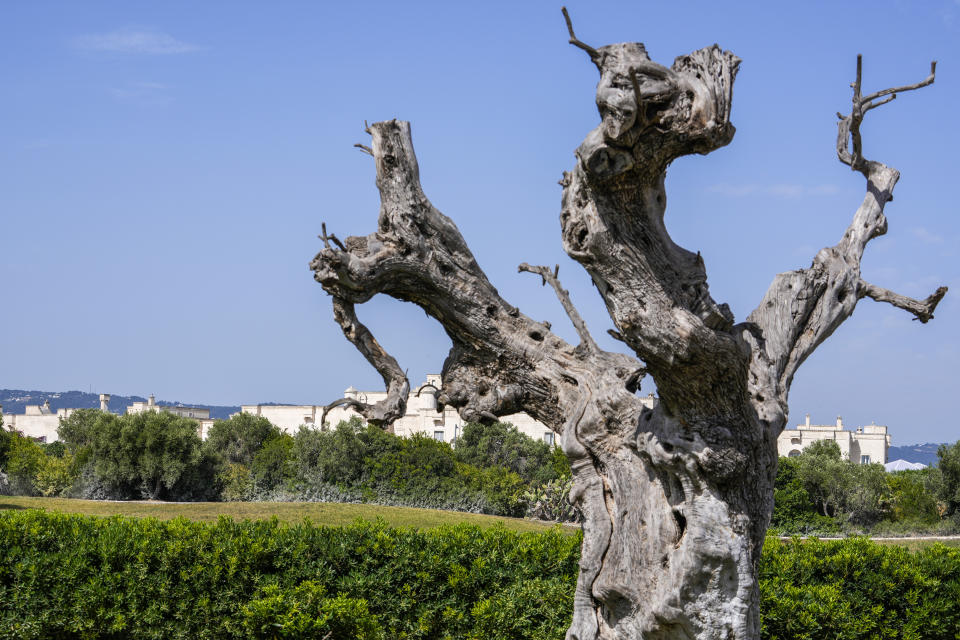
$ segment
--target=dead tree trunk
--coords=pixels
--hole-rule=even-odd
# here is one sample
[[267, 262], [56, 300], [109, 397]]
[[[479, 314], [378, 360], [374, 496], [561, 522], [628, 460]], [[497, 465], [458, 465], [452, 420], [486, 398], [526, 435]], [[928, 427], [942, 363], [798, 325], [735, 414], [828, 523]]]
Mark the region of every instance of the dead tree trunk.
[[[401, 368], [357, 319], [353, 307], [380, 293], [417, 304], [442, 325], [454, 344], [443, 366], [439, 402], [457, 408], [464, 420], [487, 421], [523, 410], [558, 433], [575, 475], [572, 498], [584, 514], [584, 543], [569, 639], [644, 638], [752, 639], [759, 637], [757, 564], [773, 505], [772, 489], [777, 463], [776, 438], [786, 423], [788, 390], [798, 365], [848, 317], [863, 296], [894, 304], [926, 323], [945, 291], [943, 287], [925, 301], [911, 300], [862, 281], [858, 269], [866, 243], [887, 230], [883, 210], [897, 179], [898, 171], [861, 156], [860, 122], [866, 112], [902, 92], [933, 83], [933, 71], [923, 83], [861, 96], [859, 60], [851, 114], [839, 117], [839, 158], [866, 177], [868, 193], [839, 244], [819, 251], [810, 268], [778, 275], [755, 311], [738, 325], [728, 307], [710, 298], [702, 257], [673, 243], [664, 226], [666, 166], [679, 155], [710, 152], [731, 142], [730, 105], [739, 58], [714, 46], [677, 58], [669, 69], [651, 61], [639, 42], [593, 48], [577, 40], [567, 19], [571, 42], [586, 51], [601, 73], [596, 98], [602, 121], [577, 150], [577, 165], [563, 177], [561, 224], [564, 250], [589, 272], [617, 330], [610, 333], [634, 350], [636, 358], [599, 349], [557, 279], [557, 269], [520, 265], [552, 285], [581, 338], [572, 346], [501, 298], [480, 268], [453, 222], [433, 207], [421, 189], [408, 123], [393, 120], [370, 125], [371, 146], [358, 145], [374, 157], [381, 202], [377, 232], [341, 241], [323, 231], [324, 248], [311, 263], [316, 279], [334, 299], [335, 318], [347, 336], [383, 376], [390, 397], [375, 405], [349, 403], [372, 422], [387, 425], [403, 414], [409, 384]], [[647, 372], [655, 378], [662, 402], [654, 411], [643, 407], [635, 393]]]

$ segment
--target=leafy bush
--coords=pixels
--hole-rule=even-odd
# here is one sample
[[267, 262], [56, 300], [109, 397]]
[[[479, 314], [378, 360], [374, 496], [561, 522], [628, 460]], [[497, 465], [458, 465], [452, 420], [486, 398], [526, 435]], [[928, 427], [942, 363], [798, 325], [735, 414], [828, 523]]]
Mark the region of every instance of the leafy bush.
[[770, 640], [835, 638], [843, 640], [907, 638], [913, 640], [955, 638], [960, 631], [960, 550], [937, 545], [913, 554], [902, 547], [877, 545], [864, 538], [854, 538], [843, 541], [829, 542], [796, 539], [789, 542], [767, 539], [760, 568], [762, 637]]
[[135, 498], [140, 497], [188, 500], [209, 499], [217, 495], [214, 461], [202, 448], [195, 421], [164, 411], [149, 411], [121, 416], [95, 410], [78, 410], [62, 421], [57, 432], [68, 452], [76, 457], [75, 472], [76, 485], [70, 489], [70, 494], [112, 498]]
[[938, 477], [937, 496], [943, 506], [944, 516], [957, 516], [960, 521], [960, 440], [951, 445], [941, 445], [938, 449]]
[[240, 464], [249, 468], [253, 462], [254, 457], [264, 444], [280, 435], [282, 431], [263, 417], [240, 412], [225, 420], [216, 420], [209, 430], [204, 446], [209, 452], [222, 456], [225, 464]]
[[292, 476], [291, 462], [294, 440], [290, 435], [278, 432], [271, 437], [267, 439], [253, 457], [250, 468], [251, 477], [258, 489], [265, 490], [275, 489]]
[[[465, 525], [423, 531], [387, 528], [381, 521], [337, 528], [222, 519], [215, 523], [98, 518], [31, 511], [0, 512], [0, 639], [79, 638], [255, 638], [307, 637], [427, 639], [561, 639], [570, 619], [581, 537], [554, 531], [540, 534], [511, 532], [497, 526], [487, 530]], [[940, 640], [960, 634], [960, 550], [937, 545], [915, 553], [857, 538], [834, 542], [767, 539], [759, 568], [762, 638], [768, 640], [877, 639]]]
[[[455, 442], [454, 452], [457, 460], [481, 468], [499, 466], [518, 474], [529, 484], [540, 485], [563, 475], [563, 465], [558, 472], [556, 452], [560, 452], [560, 458], [565, 464], [566, 458], [559, 449], [521, 433], [516, 427], [508, 423], [497, 422], [487, 425], [476, 423], [468, 423], [464, 425], [462, 434]], [[569, 474], [569, 466], [567, 462], [565, 471]]]
[[291, 454], [288, 490], [294, 497], [328, 492], [332, 489], [367, 502], [429, 508], [442, 508], [504, 515], [521, 516], [525, 508], [523, 494], [526, 486], [521, 477], [501, 467], [481, 468], [458, 461], [449, 444], [418, 434], [408, 438], [399, 437], [373, 426], [364, 426], [360, 420], [354, 419], [327, 431], [304, 427], [294, 436]]
[[311, 581], [306, 581], [293, 588], [285, 590], [274, 584], [265, 587], [259, 597], [242, 607], [244, 628], [252, 638], [274, 639], [279, 638], [349, 638], [359, 640], [378, 640], [384, 637], [384, 632], [375, 616], [370, 615], [367, 600], [350, 598], [340, 595], [330, 599], [324, 586]]
[[275, 521], [237, 522], [224, 518], [215, 523], [99, 518], [23, 511], [0, 513], [0, 638], [225, 638], [268, 637], [272, 628], [278, 637], [296, 637], [296, 629], [310, 629], [300, 637], [324, 637], [318, 629], [351, 629], [330, 638], [378, 637], [378, 626], [388, 638], [480, 638], [479, 629], [496, 629], [506, 612], [516, 612], [502, 637], [560, 637], [569, 620], [581, 538], [555, 531], [544, 534], [516, 533], [497, 526], [487, 530], [465, 525], [422, 531], [388, 528], [382, 523], [362, 523], [339, 529], [304, 524], [288, 526]]
[[38, 495], [38, 490], [35, 483], [37, 474], [43, 465], [45, 456], [42, 447], [32, 439], [13, 433], [10, 438], [7, 455], [7, 469], [10, 492], [16, 495]]

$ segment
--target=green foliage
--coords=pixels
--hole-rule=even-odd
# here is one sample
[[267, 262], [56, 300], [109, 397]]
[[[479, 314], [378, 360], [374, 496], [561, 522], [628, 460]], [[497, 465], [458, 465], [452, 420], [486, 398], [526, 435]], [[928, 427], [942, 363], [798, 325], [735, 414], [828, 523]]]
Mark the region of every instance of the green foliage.
[[555, 467], [556, 459], [552, 452], [558, 449], [524, 434], [514, 426], [508, 423], [497, 422], [487, 425], [476, 423], [468, 423], [464, 425], [462, 435], [456, 440], [454, 451], [457, 460], [478, 467], [500, 466], [518, 474], [529, 484], [541, 484], [559, 477]]
[[[362, 523], [342, 528], [260, 521], [202, 523], [74, 516], [36, 511], [0, 512], [0, 639], [81, 638], [272, 638], [297, 637], [431, 639], [561, 639], [570, 620], [581, 538], [559, 532], [519, 534], [497, 527], [485, 530], [465, 525], [423, 531], [387, 528], [383, 523]], [[901, 547], [878, 545], [862, 538], [833, 542], [797, 539], [786, 542], [768, 538], [759, 566], [762, 637], [767, 640], [875, 639], [942, 640], [960, 634], [960, 549], [938, 545], [913, 553]]]
[[123, 416], [123, 440], [121, 451], [131, 456], [132, 467], [136, 473], [130, 480], [137, 479], [150, 499], [158, 499], [164, 489], [171, 490], [189, 467], [198, 465], [201, 457], [201, 441], [197, 433], [197, 422], [165, 411], [146, 411]]
[[196, 421], [165, 411], [149, 411], [121, 416], [95, 410], [78, 410], [61, 421], [58, 433], [68, 452], [75, 457], [74, 470], [77, 481], [72, 491], [85, 497], [197, 499], [209, 498], [216, 495], [214, 459], [202, 449]]
[[3, 415], [0, 411], [0, 469], [5, 469], [7, 465], [8, 454], [13, 434], [3, 427]]
[[281, 431], [264, 417], [246, 413], [238, 413], [225, 420], [217, 420], [209, 430], [204, 446], [208, 451], [217, 453], [223, 457], [226, 464], [239, 464], [250, 467], [256, 454], [264, 445], [268, 441], [280, 435]]
[[73, 483], [75, 478], [74, 462], [73, 458], [68, 452], [59, 457], [55, 455], [45, 455], [35, 475], [34, 486], [41, 495], [49, 497], [62, 495]]
[[36, 485], [37, 474], [43, 468], [46, 456], [41, 445], [29, 438], [12, 432], [9, 442], [7, 456], [7, 472], [9, 476], [10, 491], [16, 495], [37, 495], [39, 491]]
[[920, 494], [901, 495], [903, 491], [913, 491], [917, 488], [900, 481], [891, 482], [891, 477], [880, 464], [858, 464], [842, 458], [838, 445], [833, 440], [823, 440], [811, 444], [798, 457], [780, 458], [774, 489], [775, 506], [770, 525], [780, 532], [799, 533], [835, 533], [850, 527], [873, 527], [884, 520], [888, 522], [902, 518], [912, 523], [920, 523], [919, 514], [925, 508]]
[[237, 463], [229, 463], [220, 469], [217, 478], [222, 488], [220, 497], [227, 501], [244, 501], [251, 500], [255, 491], [255, 484], [247, 466]]
[[937, 496], [944, 506], [944, 513], [948, 516], [960, 516], [960, 440], [951, 445], [941, 445], [938, 449], [938, 461], [937, 468], [939, 472], [938, 492]]
[[843, 640], [904, 639], [915, 640], [955, 638], [960, 631], [960, 551], [939, 545], [912, 554], [902, 547], [876, 545], [863, 537], [836, 542], [767, 540], [760, 568], [762, 637], [771, 640], [819, 640], [825, 638]]
[[559, 522], [579, 522], [581, 518], [580, 512], [568, 501], [573, 482], [572, 477], [568, 474], [532, 489], [525, 494], [528, 505], [526, 516], [534, 519]]
[[321, 637], [333, 630], [332, 638], [561, 638], [569, 620], [581, 538], [560, 533], [520, 534], [496, 526], [487, 530], [465, 525], [423, 531], [387, 528], [382, 522], [332, 528], [301, 524], [289, 527], [272, 520], [236, 522], [223, 518], [214, 524], [145, 519], [99, 518], [24, 511], [0, 513], [0, 639], [76, 638], [220, 638], [273, 637]]
[[92, 444], [96, 426], [103, 417], [111, 414], [102, 412], [98, 409], [77, 409], [65, 418], [61, 418], [58, 430], [58, 438], [72, 454], [76, 455], [82, 449]]
[[517, 474], [498, 466], [481, 468], [459, 461], [449, 444], [418, 434], [408, 438], [399, 437], [355, 419], [325, 431], [303, 427], [293, 438], [289, 484], [295, 496], [327, 496], [334, 492], [344, 499], [410, 506], [454, 509], [474, 512], [521, 516], [525, 507], [523, 496], [525, 484]]
[[367, 601], [343, 596], [329, 597], [323, 585], [310, 581], [306, 581], [291, 589], [284, 589], [274, 584], [265, 587], [259, 597], [242, 607], [244, 627], [252, 638], [272, 639], [277, 638], [349, 638], [359, 640], [379, 640], [384, 637], [384, 633], [376, 617], [370, 614]]
[[269, 490], [277, 488], [281, 483], [292, 475], [291, 464], [293, 457], [294, 438], [278, 430], [275, 435], [264, 442], [262, 446], [254, 455], [250, 468], [251, 477], [258, 488]]
[[58, 458], [62, 458], [67, 453], [67, 449], [64, 443], [58, 440], [50, 443], [41, 443], [41, 446], [47, 456]]
[[909, 523], [915, 523], [920, 526], [934, 524], [940, 520], [937, 506], [936, 495], [931, 489], [930, 479], [935, 470], [930, 468], [919, 470], [908, 470], [889, 473], [886, 478], [891, 494], [891, 518], [895, 521]]

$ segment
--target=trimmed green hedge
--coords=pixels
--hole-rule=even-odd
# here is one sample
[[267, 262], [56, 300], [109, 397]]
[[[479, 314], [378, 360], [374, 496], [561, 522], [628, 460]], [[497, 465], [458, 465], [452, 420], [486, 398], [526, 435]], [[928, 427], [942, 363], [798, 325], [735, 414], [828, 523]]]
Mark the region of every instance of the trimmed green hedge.
[[[321, 637], [332, 631], [331, 638], [480, 638], [493, 631], [498, 638], [562, 638], [571, 615], [580, 539], [557, 531], [545, 534], [514, 533], [499, 526], [484, 530], [467, 524], [422, 531], [389, 528], [381, 522], [335, 528], [306, 525], [287, 526], [274, 521], [233, 521], [224, 517], [214, 524], [114, 517], [102, 518], [25, 511], [0, 513], [0, 638], [162, 638]], [[310, 617], [325, 617], [324, 628], [306, 627]], [[505, 620], [503, 616], [512, 610], [518, 615]]]
[[[390, 529], [381, 522], [333, 528], [303, 524], [289, 527], [276, 521], [234, 521], [224, 518], [213, 525], [180, 520], [101, 518], [25, 511], [0, 513], [0, 638], [284, 638], [315, 637], [346, 638], [562, 639], [570, 618], [580, 542], [580, 535], [515, 533], [496, 527], [484, 530], [465, 525], [427, 530]], [[960, 638], [960, 550], [938, 545], [916, 553], [859, 539], [831, 542], [768, 540], [760, 566], [763, 637], [771, 640], [901, 638], [914, 640]]]

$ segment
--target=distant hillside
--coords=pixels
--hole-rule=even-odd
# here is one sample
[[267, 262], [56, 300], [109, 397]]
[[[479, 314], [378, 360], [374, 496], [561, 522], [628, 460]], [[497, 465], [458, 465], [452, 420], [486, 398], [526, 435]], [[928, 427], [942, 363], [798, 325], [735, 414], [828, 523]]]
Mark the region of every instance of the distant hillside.
[[[44, 401], [48, 400], [53, 411], [63, 408], [100, 408], [99, 394], [76, 391], [54, 392], [0, 389], [0, 404], [6, 414], [23, 414], [25, 405], [42, 405]], [[210, 409], [211, 418], [226, 419], [230, 414], [240, 411], [240, 406], [223, 406], [174, 402], [157, 400], [159, 406], [185, 405]], [[138, 396], [130, 396], [112, 395], [108, 406], [110, 411], [119, 414], [125, 413], [127, 407], [135, 402], [146, 402], [146, 398]]]
[[907, 445], [898, 447], [894, 446], [889, 447], [888, 454], [888, 461], [892, 461], [901, 459], [911, 462], [918, 462], [930, 466], [934, 465], [938, 462], [937, 451], [940, 444], [934, 443], [925, 443], [921, 444]]

